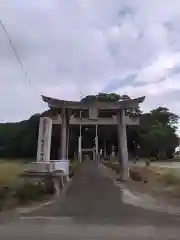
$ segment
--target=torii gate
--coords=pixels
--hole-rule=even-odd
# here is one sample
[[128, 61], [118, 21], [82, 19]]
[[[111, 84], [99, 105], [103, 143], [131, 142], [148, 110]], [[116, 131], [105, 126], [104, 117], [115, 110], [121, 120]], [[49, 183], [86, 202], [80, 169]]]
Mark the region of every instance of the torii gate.
[[[121, 178], [124, 180], [128, 178], [128, 153], [127, 144], [126, 125], [139, 125], [139, 117], [132, 118], [126, 115], [126, 110], [131, 109], [137, 109], [140, 103], [144, 101], [145, 97], [135, 98], [137, 99], [131, 99], [113, 102], [98, 102], [100, 101], [88, 102], [68, 101], [56, 99], [44, 96], [41, 96], [44, 102], [48, 103], [49, 108], [55, 112], [55, 115], [39, 119], [40, 121], [38, 147], [37, 161], [39, 162], [43, 161], [48, 162], [50, 161], [51, 133], [52, 129], [52, 124], [61, 124], [61, 144], [60, 148], [59, 161], [64, 160], [68, 160], [69, 136], [69, 125], [79, 125], [81, 130], [81, 125], [96, 125], [96, 130], [98, 125], [116, 125], [118, 134], [118, 142], [119, 160], [121, 164]], [[80, 130], [79, 143], [79, 159], [81, 160], [82, 149], [81, 145], [82, 139], [81, 132]], [[96, 159], [98, 159], [98, 139], [97, 130], [96, 131], [96, 145]], [[88, 114], [88, 116], [83, 116], [82, 112]], [[108, 113], [108, 117], [104, 116], [105, 113]], [[44, 136], [44, 140], [42, 140], [42, 136]], [[103, 111], [103, 117], [101, 115]]]

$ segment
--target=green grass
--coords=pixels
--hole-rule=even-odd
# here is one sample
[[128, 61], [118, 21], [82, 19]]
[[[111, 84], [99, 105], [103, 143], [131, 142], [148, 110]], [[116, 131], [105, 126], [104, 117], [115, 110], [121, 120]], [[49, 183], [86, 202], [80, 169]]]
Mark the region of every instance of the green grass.
[[19, 201], [21, 203], [25, 203], [29, 201], [32, 201], [41, 200], [45, 195], [46, 194], [44, 186], [40, 184], [35, 184], [37, 185], [30, 183], [26, 183], [24, 186], [18, 189], [17, 190], [15, 194], [15, 196]]
[[24, 164], [20, 163], [21, 162], [9, 161], [0, 161], [0, 186], [8, 186], [12, 184], [18, 177], [23, 171], [24, 169]]
[[[19, 162], [7, 160], [0, 160], [0, 212], [2, 209], [4, 204], [8, 201], [10, 192], [9, 187], [11, 187], [19, 177], [19, 174], [23, 172], [24, 168], [24, 164]], [[6, 188], [7, 187], [9, 188]]]

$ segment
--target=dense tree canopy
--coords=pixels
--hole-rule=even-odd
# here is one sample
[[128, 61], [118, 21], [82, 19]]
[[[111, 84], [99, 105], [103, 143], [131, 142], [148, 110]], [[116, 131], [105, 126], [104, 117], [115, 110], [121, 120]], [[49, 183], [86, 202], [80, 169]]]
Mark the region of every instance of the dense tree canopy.
[[161, 159], [172, 157], [172, 154], [177, 145], [179, 140], [176, 134], [177, 127], [178, 123], [178, 119], [179, 117], [175, 114], [170, 112], [167, 108], [160, 107], [156, 109], [147, 114], [142, 114], [141, 117], [141, 122], [139, 129], [139, 133], [142, 150], [147, 152], [143, 153], [148, 156], [152, 156]]
[[128, 100], [131, 98], [127, 95], [124, 95], [120, 96], [119, 94], [113, 93], [108, 93], [110, 94], [104, 93], [100, 93], [97, 95], [89, 95], [81, 99], [83, 100], [81, 100], [82, 102], [87, 101], [92, 101], [90, 102], [95, 101], [107, 102], [111, 101], [109, 102], [114, 102], [122, 100]]
[[115, 102], [120, 100], [121, 98], [121, 96], [115, 93], [109, 93], [111, 94], [104, 93], [100, 93], [97, 95], [89, 95], [85, 97], [80, 101], [85, 102], [91, 102], [95, 101], [108, 102], [108, 101]]
[[[175, 114], [169, 111], [167, 108], [161, 107], [155, 109], [148, 113], [142, 113], [139, 108], [135, 111], [140, 115], [140, 126], [136, 127], [128, 127], [127, 130], [129, 152], [131, 156], [139, 155], [143, 157], [152, 157], [158, 159], [163, 159], [172, 158], [174, 151], [178, 144], [178, 138], [176, 134], [177, 126], [179, 117]], [[35, 114], [28, 120], [15, 123], [10, 123], [0, 124], [0, 157], [13, 158], [36, 158], [37, 142], [38, 130], [40, 114]], [[103, 148], [105, 142], [106, 143], [108, 152], [111, 150], [112, 144], [117, 146], [117, 132], [115, 127], [100, 127], [98, 132], [99, 136], [99, 146]], [[99, 93], [97, 96], [93, 95], [87, 96], [80, 101], [116, 101], [130, 99], [128, 95], [120, 95], [113, 93], [108, 94], [104, 93]], [[70, 156], [77, 148], [77, 138], [79, 134], [79, 127], [74, 127], [70, 132]], [[87, 146], [92, 140], [94, 136], [94, 130], [92, 129], [85, 133], [84, 140], [84, 144]], [[56, 129], [53, 131], [52, 140], [53, 144], [59, 144], [59, 134], [56, 134], [60, 131]], [[43, 115], [51, 114], [53, 112], [48, 110]]]

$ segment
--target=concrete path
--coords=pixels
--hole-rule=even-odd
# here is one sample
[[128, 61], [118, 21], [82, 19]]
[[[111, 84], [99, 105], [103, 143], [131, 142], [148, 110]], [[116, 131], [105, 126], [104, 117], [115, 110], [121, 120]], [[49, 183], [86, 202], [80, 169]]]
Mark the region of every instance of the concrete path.
[[180, 218], [170, 216], [164, 213], [158, 213], [154, 211], [146, 210], [127, 204], [122, 201], [121, 192], [119, 188], [102, 172], [94, 162], [86, 162], [75, 178], [63, 198], [48, 206], [32, 213], [27, 216], [64, 217], [68, 217], [72, 218], [74, 222], [80, 223], [111, 224], [127, 224], [136, 225], [138, 224], [145, 225], [149, 224], [157, 226], [158, 225], [169, 225], [180, 224]]
[[160, 213], [151, 210], [147, 210], [127, 204], [122, 201], [120, 189], [108, 178], [104, 175], [103, 171], [99, 169], [95, 163], [91, 162], [87, 162], [82, 167], [78, 173], [74, 178], [72, 183], [68, 189], [65, 195], [52, 204], [26, 215], [22, 215], [20, 220], [12, 221], [1, 226], [0, 231], [0, 236], [9, 236], [5, 239], [19, 239], [26, 236], [26, 239], [68, 239], [120, 239], [125, 239], [129, 240], [133, 239], [180, 239], [180, 232], [179, 228], [180, 224], [180, 217], [164, 213]]

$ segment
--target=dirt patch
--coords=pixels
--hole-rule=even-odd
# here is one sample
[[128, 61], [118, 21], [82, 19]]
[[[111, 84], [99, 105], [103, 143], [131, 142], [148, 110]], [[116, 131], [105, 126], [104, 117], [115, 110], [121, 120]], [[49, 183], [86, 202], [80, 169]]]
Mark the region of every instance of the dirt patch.
[[[124, 183], [125, 187], [135, 194], [137, 195], [140, 194], [146, 194], [151, 196], [157, 199], [164, 200], [168, 203], [176, 204], [179, 205], [180, 203], [180, 178], [177, 170], [175, 169], [169, 169], [160, 167], [150, 166], [141, 166], [135, 164], [135, 165], [131, 166], [129, 171], [130, 179]], [[115, 174], [116, 176], [119, 174], [117, 174], [119, 170], [119, 166], [115, 163], [109, 162], [111, 163], [106, 163], [105, 166], [112, 170]]]
[[176, 204], [180, 204], [180, 177], [175, 174], [174, 170], [165, 169], [154, 167], [146, 167], [148, 166], [141, 167], [137, 166], [133, 166], [132, 168], [131, 166], [131, 171], [141, 177], [141, 181], [135, 181], [131, 179], [129, 179], [126, 183], [126, 187], [130, 190], [136, 194], [147, 194], [153, 196], [153, 197], [165, 200], [168, 202]]

